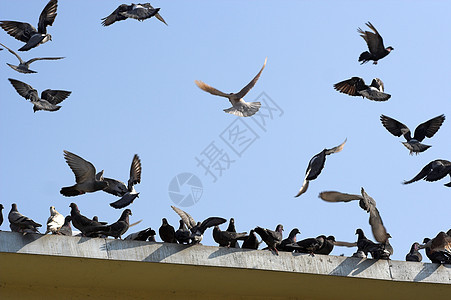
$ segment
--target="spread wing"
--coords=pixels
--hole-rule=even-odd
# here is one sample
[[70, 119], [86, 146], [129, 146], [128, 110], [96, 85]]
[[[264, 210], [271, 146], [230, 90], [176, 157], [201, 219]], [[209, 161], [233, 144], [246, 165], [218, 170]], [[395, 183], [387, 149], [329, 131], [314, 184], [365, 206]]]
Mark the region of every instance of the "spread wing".
[[68, 151], [64, 150], [64, 157], [67, 163], [73, 172], [75, 176], [77, 184], [86, 181], [94, 180], [96, 173], [95, 167], [89, 162], [85, 160], [79, 156]]
[[195, 221], [189, 214], [182, 210], [174, 206], [171, 206], [172, 209], [179, 215], [186, 226], [190, 229], [195, 226], [196, 226], [196, 222]]
[[141, 170], [142, 172], [141, 162], [139, 157], [136, 153], [133, 158], [130, 170], [130, 177], [128, 181], [128, 190], [131, 190], [132, 186], [136, 184], [140, 183], [141, 179]]
[[[168, 25], [161, 15], [160, 15], [158, 11], [155, 15], [156, 18], [165, 24]], [[142, 4], [142, 6], [147, 8], [154, 9], [150, 3], [144, 3], [146, 4]]]
[[421, 124], [415, 129], [414, 136], [415, 139], [421, 142], [425, 137], [431, 138], [439, 129], [443, 123], [445, 119], [445, 117], [442, 113], [442, 115], [438, 116], [427, 121]]
[[35, 100], [39, 99], [37, 91], [34, 89], [29, 85], [23, 82], [13, 79], [10, 78], [8, 79], [16, 90], [18, 94], [25, 98], [26, 99], [30, 99]]
[[244, 88], [239, 91], [236, 95], [239, 99], [243, 98], [254, 86], [258, 80], [262, 72], [266, 65], [267, 59], [266, 57], [263, 65], [261, 69], [257, 74]]
[[43, 34], [47, 34], [46, 27], [48, 26], [52, 26], [57, 14], [56, 12], [57, 10], [57, 4], [58, 6], [57, 0], [50, 0], [41, 13], [39, 18], [38, 27], [38, 31]]
[[325, 191], [320, 193], [318, 197], [325, 201], [330, 202], [347, 202], [355, 200], [360, 200], [363, 198], [359, 195], [343, 193], [335, 191]]
[[370, 208], [370, 212], [369, 223], [371, 225], [372, 231], [374, 237], [378, 242], [383, 243], [387, 242], [387, 239], [388, 235], [385, 226], [384, 226], [378, 210], [375, 206], [371, 206]]
[[41, 98], [48, 101], [50, 103], [55, 105], [60, 103], [68, 97], [71, 93], [70, 91], [45, 89], [41, 94]]
[[341, 144], [337, 146], [330, 149], [326, 149], [325, 154], [328, 155], [335, 153], [337, 153], [343, 150], [344, 146], [347, 141], [347, 137], [344, 142]]
[[23, 63], [23, 61], [19, 55], [15, 52], [6, 46], [1, 43], [0, 44], [1, 45], [7, 49], [11, 54], [15, 55], [20, 62], [21, 63]]
[[201, 81], [197, 80], [195, 80], [196, 85], [201, 89], [213, 95], [220, 96], [228, 98], [229, 96], [229, 95], [222, 92], [216, 89]]
[[383, 125], [389, 132], [395, 136], [400, 137], [398, 136], [404, 135], [404, 136], [408, 142], [411, 139], [410, 130], [406, 125], [394, 119], [384, 115], [381, 115], [380, 119]]
[[124, 4], [122, 4], [113, 12], [108, 16], [104, 18], [102, 18], [102, 23], [100, 23], [104, 26], [108, 26], [116, 22], [117, 21], [119, 21], [127, 19], [128, 18], [124, 16], [120, 13], [127, 11], [129, 7], [128, 5]]
[[373, 54], [383, 54], [385, 50], [382, 37], [380, 35], [374, 26], [369, 22], [365, 24], [374, 32], [366, 31], [361, 30], [363, 29], [358, 28], [358, 32], [362, 35], [361, 36], [366, 42], [368, 46], [369, 51]]
[[66, 57], [45, 57], [43, 58], [33, 58], [27, 61], [27, 64], [30, 64], [34, 62], [34, 61], [41, 60], [57, 60], [65, 58]]
[[199, 227], [199, 231], [203, 233], [207, 228], [222, 224], [226, 222], [227, 220], [223, 218], [219, 217], [209, 217], [202, 222]]
[[353, 96], [359, 96], [361, 95], [357, 92], [359, 91], [361, 86], [365, 86], [365, 83], [363, 79], [358, 77], [353, 77], [350, 79], [348, 79], [335, 84], [334, 85], [334, 89], [342, 93], [344, 93]]
[[26, 43], [34, 34], [38, 33], [36, 29], [31, 25], [29, 23], [25, 23], [14, 21], [1, 21], [0, 23], [0, 27], [3, 29], [10, 35], [18, 40], [19, 40]]

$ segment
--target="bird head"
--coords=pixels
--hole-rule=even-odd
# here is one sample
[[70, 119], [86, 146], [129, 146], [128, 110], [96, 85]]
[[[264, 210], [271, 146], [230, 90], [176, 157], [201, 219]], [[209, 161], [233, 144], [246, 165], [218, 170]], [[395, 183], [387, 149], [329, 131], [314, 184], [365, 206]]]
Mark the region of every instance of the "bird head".
[[335, 242], [336, 241], [334, 236], [329, 236], [325, 239], [327, 240]]
[[130, 209], [125, 209], [127, 210], [124, 210], [123, 214], [128, 215], [130, 215], [131, 217], [132, 213]]
[[276, 228], [277, 233], [278, 232], [282, 232], [284, 229], [283, 230], [283, 225], [279, 224], [278, 224]]
[[162, 219], [162, 224], [165, 225], [169, 224], [168, 223], [167, 219], [165, 218]]
[[4, 207], [1, 203], [0, 206], [0, 210], [4, 209]]
[[394, 48], [390, 46], [385, 49], [390, 52], [393, 50], [394, 50]]
[[48, 38], [48, 40], [52, 41], [52, 38], [51, 34], [47, 34]]
[[359, 228], [358, 228], [355, 233], [357, 235], [363, 234], [363, 230]]
[[75, 203], [71, 203], [69, 206], [72, 210], [77, 211], [79, 211], [78, 207]]
[[15, 203], [14, 202], [11, 206], [11, 210], [13, 211], [17, 211], [17, 204]]

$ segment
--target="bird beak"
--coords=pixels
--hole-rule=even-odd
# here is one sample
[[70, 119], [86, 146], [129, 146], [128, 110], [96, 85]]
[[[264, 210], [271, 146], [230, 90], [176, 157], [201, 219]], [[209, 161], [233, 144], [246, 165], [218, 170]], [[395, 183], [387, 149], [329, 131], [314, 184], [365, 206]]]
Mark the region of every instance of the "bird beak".
[[426, 248], [426, 244], [420, 244], [418, 247], [418, 249], [422, 249]]

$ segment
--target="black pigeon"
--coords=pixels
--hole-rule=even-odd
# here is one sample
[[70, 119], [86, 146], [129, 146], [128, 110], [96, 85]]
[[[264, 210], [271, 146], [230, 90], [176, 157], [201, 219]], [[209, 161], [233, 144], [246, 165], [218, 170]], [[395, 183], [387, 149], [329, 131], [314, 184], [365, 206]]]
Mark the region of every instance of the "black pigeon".
[[129, 216], [133, 214], [132, 213], [130, 209], [125, 209], [122, 213], [120, 217], [116, 222], [109, 225], [104, 225], [93, 228], [91, 233], [103, 235], [115, 237], [113, 238], [117, 239], [121, 239], [121, 237], [129, 228]]
[[387, 101], [391, 96], [390, 94], [384, 93], [384, 85], [382, 81], [378, 78], [374, 78], [369, 86], [365, 84], [364, 80], [359, 77], [353, 77], [350, 79], [348, 79], [335, 84], [334, 83], [334, 87], [337, 91], [353, 96], [363, 96], [361, 97], [376, 101]]
[[138, 196], [139, 198], [139, 193], [135, 191], [134, 185], [141, 183], [141, 174], [142, 170], [141, 161], [138, 155], [136, 153], [132, 159], [132, 163], [130, 169], [130, 175], [127, 186], [122, 182], [118, 180], [107, 178], [103, 178], [103, 174], [98, 173], [103, 179], [102, 180], [108, 182], [108, 187], [103, 190], [106, 192], [120, 197], [122, 198], [114, 202], [110, 203], [110, 206], [117, 209], [123, 208], [127, 206], [133, 202]]
[[133, 4], [129, 5], [123, 4], [119, 5], [117, 9], [112, 13], [108, 16], [102, 19], [102, 26], [108, 26], [118, 21], [126, 20], [127, 18], [131, 18], [136, 19], [139, 21], [143, 21], [154, 16], [161, 21], [167, 25], [166, 23], [159, 13], [160, 8], [153, 8], [148, 2], [144, 4]]
[[52, 26], [57, 14], [57, 0], [50, 0], [41, 13], [39, 19], [38, 26], [38, 30], [28, 23], [19, 22], [15, 21], [0, 21], [0, 27], [4, 29], [8, 34], [21, 41], [27, 43], [19, 49], [19, 51], [27, 51], [31, 49], [52, 39], [51, 35], [47, 33], [47, 26]]
[[323, 247], [324, 242], [325, 244], [326, 236], [322, 235], [315, 238], [309, 238], [301, 240], [296, 243], [297, 247], [295, 248], [296, 252], [303, 253], [308, 253], [313, 256], [315, 252]]
[[72, 236], [72, 230], [70, 222], [72, 221], [72, 220], [71, 216], [66, 216], [65, 219], [65, 221], [63, 225], [60, 229], [58, 233], [58, 234], [68, 236]]
[[182, 210], [176, 207], [172, 206], [171, 207], [180, 217], [184, 223], [191, 232], [190, 238], [193, 244], [197, 244], [201, 242], [204, 233], [207, 228], [222, 224], [226, 222], [226, 219], [219, 217], [210, 217], [206, 219], [202, 222], [196, 222], [189, 214]]
[[360, 54], [358, 61], [363, 64], [373, 59], [373, 64], [377, 64], [377, 61], [383, 58], [389, 54], [394, 48], [390, 46], [386, 48], [383, 43], [383, 39], [382, 38], [374, 26], [369, 22], [365, 24], [374, 32], [367, 31], [363, 31], [360, 27], [357, 31], [361, 34], [361, 36], [366, 42], [368, 46], [369, 51], [370, 52], [366, 51]]
[[3, 221], [3, 216], [2, 211], [4, 208], [4, 207], [1, 203], [0, 206], [0, 227], [2, 225]]
[[[234, 223], [234, 218], [232, 218], [229, 220], [229, 224], [228, 227], [226, 231], [229, 232], [236, 233], [235, 222]], [[239, 248], [239, 245], [236, 240], [233, 240], [230, 245], [231, 248]]]
[[183, 220], [179, 220], [179, 228], [175, 233], [175, 237], [179, 244], [189, 244], [191, 235], [191, 233], [187, 228]]
[[260, 244], [255, 234], [255, 233], [254, 229], [252, 229], [249, 234], [247, 238], [243, 241], [242, 248], [245, 249], [252, 249], [257, 250]]
[[293, 247], [291, 247], [291, 245], [296, 243], [296, 235], [299, 234], [300, 234], [300, 232], [298, 228], [295, 228], [290, 231], [288, 238], [283, 239], [280, 244], [275, 247], [280, 251], [287, 252], [291, 252], [293, 251]]
[[391, 235], [387, 234], [386, 243], [375, 243], [365, 237], [363, 230], [359, 228], [355, 231], [358, 236], [357, 244], [358, 251], [362, 251], [366, 256], [370, 253], [374, 259], [389, 259], [390, 255], [393, 254], [393, 249], [389, 243], [388, 239]]
[[8, 216], [9, 223], [10, 221], [10, 227], [13, 232], [23, 232], [21, 233], [30, 232], [38, 232], [37, 228], [42, 226], [42, 225], [25, 216], [18, 212], [17, 207], [17, 206], [14, 202]]
[[23, 61], [19, 55], [11, 49], [0, 43], [0, 45], [4, 46], [9, 52], [16, 56], [19, 61], [19, 65], [18, 66], [7, 63], [7, 65], [13, 69], [14, 70], [21, 73], [28, 74], [32, 73], [36, 73], [38, 72], [29, 69], [29, 65], [34, 62], [40, 60], [57, 60], [65, 58], [63, 57], [53, 57], [37, 58], [33, 58], [27, 61]]
[[152, 229], [149, 226], [149, 228], [130, 234], [126, 237], [125, 236], [124, 240], [130, 240], [145, 241], [151, 237], [156, 235], [156, 232]]
[[27, 84], [18, 80], [13, 79], [9, 78], [9, 80], [19, 95], [30, 101], [33, 105], [33, 111], [35, 112], [41, 110], [51, 111], [55, 111], [59, 110], [62, 106], [57, 105], [66, 99], [71, 93], [71, 91], [57, 90], [46, 89], [41, 93], [41, 97], [39, 97], [38, 92], [34, 88]]
[[174, 227], [169, 224], [166, 218], [163, 218], [162, 220], [162, 224], [159, 229], [159, 233], [160, 237], [163, 241], [163, 242], [170, 243], [177, 243], [177, 241], [175, 237], [175, 231]]
[[422, 262], [422, 256], [420, 252], [419, 251], [419, 244], [418, 242], [414, 242], [416, 243], [412, 244], [410, 251], [406, 256], [406, 261]]
[[[403, 182], [403, 184], [409, 184], [423, 179], [430, 182], [436, 181], [441, 179], [450, 174], [451, 179], [451, 162], [446, 160], [439, 159], [431, 162], [424, 167], [413, 179]], [[451, 181], [444, 185], [451, 188]]]
[[82, 235], [87, 236], [97, 236], [91, 234], [97, 227], [102, 226], [102, 224], [96, 221], [90, 219], [82, 215], [81, 214], [79, 210], [77, 205], [75, 203], [71, 203], [69, 207], [71, 208], [71, 213], [72, 223], [75, 228], [81, 231]]
[[434, 251], [431, 249], [432, 245], [432, 243], [434, 239], [424, 238], [423, 243], [423, 245], [420, 245], [420, 249], [425, 249], [426, 255], [431, 261], [432, 263], [436, 263], [440, 264], [442, 263], [446, 263], [450, 264], [451, 262], [451, 256], [445, 252], [441, 251]]
[[[75, 176], [76, 184], [69, 187], [65, 187], [61, 188], [60, 193], [66, 197], [73, 196], [81, 195], [90, 192], [95, 192], [104, 189], [108, 187], [108, 183], [100, 179], [101, 180], [96, 179], [96, 170], [93, 164], [77, 155], [68, 151], [64, 150], [64, 157], [67, 163], [73, 172]], [[102, 174], [103, 170], [99, 173]]]
[[[317, 250], [313, 252], [316, 254], [318, 254], [329, 255], [332, 251], [335, 245], [336, 241], [334, 236], [327, 236], [325, 239], [323, 245]], [[318, 236], [317, 238], [319, 238]]]
[[232, 242], [236, 242], [239, 238], [239, 240], [243, 240], [247, 238], [247, 232], [240, 233], [225, 231], [221, 231], [221, 230], [218, 225], [215, 225], [213, 231], [213, 237], [215, 241], [219, 244], [219, 246], [227, 247], [231, 247]]
[[417, 126], [414, 133], [414, 137], [412, 139], [410, 130], [407, 126], [400, 122], [394, 119], [384, 115], [381, 115], [380, 119], [384, 127], [393, 135], [398, 137], [403, 135], [407, 142], [402, 142], [405, 147], [410, 150], [411, 156], [413, 153], [417, 154], [426, 150], [432, 146], [421, 144], [425, 137], [432, 138], [439, 129], [445, 120], [445, 116], [442, 114], [423, 123]]
[[327, 154], [328, 155], [342, 151], [347, 139], [341, 144], [333, 148], [329, 149], [325, 149], [319, 153], [314, 156], [309, 162], [304, 180], [301, 188], [298, 193], [295, 197], [298, 197], [307, 191], [309, 183], [309, 181], [316, 179], [320, 174], [325, 164]]
[[273, 251], [277, 254], [278, 254], [277, 245], [278, 245], [282, 242], [283, 238], [283, 234], [282, 233], [283, 229], [283, 225], [279, 224], [278, 224], [275, 230], [275, 231], [269, 229], [265, 229], [261, 227], [257, 227], [253, 230], [261, 236], [262, 240], [266, 243], [269, 249], [269, 250]]

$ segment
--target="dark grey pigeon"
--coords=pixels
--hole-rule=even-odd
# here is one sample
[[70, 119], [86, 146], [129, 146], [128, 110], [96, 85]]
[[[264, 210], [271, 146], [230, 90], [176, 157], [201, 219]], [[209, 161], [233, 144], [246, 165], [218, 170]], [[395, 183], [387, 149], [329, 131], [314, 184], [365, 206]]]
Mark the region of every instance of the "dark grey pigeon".
[[136, 153], [133, 158], [132, 163], [130, 169], [130, 175], [127, 186], [122, 182], [118, 180], [107, 178], [102, 179], [108, 183], [108, 187], [103, 190], [106, 192], [120, 197], [122, 198], [114, 202], [110, 203], [110, 206], [117, 209], [123, 208], [129, 205], [139, 196], [139, 192], [136, 192], [134, 185], [141, 183], [141, 174], [142, 170], [141, 161], [138, 155]]
[[[229, 224], [227, 229], [225, 230], [228, 232], [236, 233], [235, 223], [234, 218], [232, 218], [229, 220]], [[239, 245], [236, 240], [235, 240], [231, 242], [230, 245], [231, 248], [239, 248]]]
[[255, 234], [255, 233], [254, 229], [252, 229], [249, 234], [247, 238], [243, 241], [242, 248], [245, 249], [252, 249], [257, 250], [261, 242], [259, 242]]
[[[317, 250], [313, 253], [318, 254], [329, 255], [332, 251], [335, 245], [336, 241], [334, 236], [327, 236], [324, 241], [323, 245]], [[318, 236], [317, 238], [319, 238]]]
[[386, 48], [383, 43], [383, 39], [382, 38], [374, 26], [369, 22], [365, 24], [374, 32], [367, 31], [363, 31], [360, 27], [357, 31], [361, 34], [361, 36], [367, 44], [369, 51], [370, 52], [366, 51], [360, 54], [358, 61], [363, 64], [373, 59], [373, 64], [377, 64], [378, 61], [388, 55], [394, 48], [390, 46]]
[[196, 244], [200, 243], [203, 238], [204, 233], [207, 228], [222, 224], [226, 222], [226, 219], [219, 217], [210, 217], [206, 219], [202, 222], [196, 222], [189, 214], [182, 210], [176, 207], [172, 206], [171, 207], [180, 217], [184, 223], [191, 232], [190, 238], [192, 244]]
[[32, 73], [36, 73], [38, 72], [29, 69], [29, 65], [34, 62], [38, 60], [57, 60], [65, 58], [63, 57], [53, 57], [37, 58], [33, 58], [27, 61], [23, 61], [19, 55], [11, 49], [0, 43], [0, 45], [4, 46], [9, 52], [16, 56], [19, 61], [20, 62], [18, 66], [7, 63], [7, 65], [11, 67], [14, 70], [21, 73], [28, 74]]
[[308, 165], [303, 183], [298, 193], [295, 197], [298, 197], [307, 191], [310, 181], [316, 179], [320, 174], [325, 164], [327, 154], [328, 155], [342, 151], [347, 140], [346, 138], [343, 143], [333, 148], [329, 149], [325, 149], [311, 158]]
[[304, 253], [308, 253], [314, 257], [314, 253], [323, 247], [323, 243], [324, 244], [326, 240], [326, 236], [322, 235], [315, 238], [309, 238], [299, 241], [296, 243], [297, 247], [295, 248], [296, 252]]
[[419, 244], [418, 242], [414, 242], [416, 243], [412, 244], [410, 251], [406, 256], [406, 261], [422, 262], [422, 256], [420, 252], [419, 251]]
[[12, 231], [25, 233], [26, 232], [38, 232], [37, 228], [42, 226], [42, 225], [25, 216], [18, 212], [17, 207], [17, 206], [14, 202], [12, 205], [11, 211], [9, 212], [8, 219], [10, 223], [10, 227]]
[[236, 242], [238, 240], [243, 240], [247, 238], [247, 232], [240, 233], [225, 231], [221, 231], [221, 230], [218, 225], [215, 225], [213, 231], [213, 237], [215, 241], [220, 245], [218, 246], [227, 247], [231, 247], [232, 242]]
[[275, 231], [269, 229], [265, 229], [261, 227], [257, 227], [253, 230], [261, 236], [262, 240], [266, 243], [269, 249], [269, 250], [274, 251], [278, 256], [278, 252], [277, 245], [278, 245], [282, 242], [283, 238], [283, 234], [282, 233], [283, 229], [283, 225], [279, 224], [276, 227]]
[[393, 254], [393, 249], [389, 243], [388, 238], [392, 237], [388, 234], [386, 243], [375, 243], [365, 237], [363, 230], [359, 228], [355, 231], [358, 236], [357, 244], [358, 251], [362, 251], [365, 255], [371, 254], [374, 259], [389, 259], [390, 255]]
[[[451, 255], [445, 251], [443, 251], [436, 249], [432, 250], [432, 243], [434, 243], [436, 247], [440, 242], [441, 241], [435, 241], [435, 238], [431, 240], [430, 238], [424, 238], [423, 243], [423, 245], [419, 245], [420, 249], [425, 249], [426, 255], [431, 261], [432, 263], [445, 264], [451, 264]], [[444, 247], [437, 247], [442, 249], [446, 248]], [[446, 245], [442, 244], [442, 246]]]
[[116, 222], [109, 225], [106, 225], [98, 226], [92, 229], [91, 230], [92, 233], [114, 237], [116, 239], [121, 239], [121, 237], [129, 228], [129, 216], [133, 214], [132, 213], [130, 209], [125, 209], [122, 213], [120, 217]]
[[378, 78], [374, 78], [369, 86], [365, 84], [364, 80], [359, 77], [353, 77], [350, 79], [348, 79], [335, 84], [334, 83], [334, 88], [339, 92], [347, 94], [351, 96], [361, 96], [370, 100], [377, 101], [387, 101], [391, 96], [390, 94], [384, 93], [384, 85], [382, 81]]
[[149, 237], [157, 235], [156, 234], [156, 232], [152, 229], [149, 226], [149, 228], [130, 234], [126, 237], [125, 236], [124, 240], [131, 240], [146, 241]]
[[91, 235], [92, 231], [96, 228], [100, 226], [102, 226], [102, 224], [96, 221], [90, 219], [82, 215], [81, 214], [79, 210], [77, 205], [75, 203], [71, 203], [69, 207], [71, 208], [71, 217], [73, 226], [77, 229], [80, 230], [83, 236], [98, 236], [96, 235]]
[[37, 90], [25, 83], [18, 80], [12, 79], [10, 78], [8, 79], [16, 90], [18, 94], [27, 99], [33, 104], [33, 111], [35, 112], [41, 110], [51, 111], [55, 111], [59, 110], [62, 106], [57, 105], [67, 98], [71, 93], [70, 91], [45, 89], [41, 94], [41, 97], [39, 97]]
[[31, 49], [52, 39], [51, 35], [47, 33], [47, 26], [52, 26], [57, 14], [57, 0], [50, 0], [41, 13], [39, 19], [38, 26], [38, 30], [28, 23], [19, 22], [15, 21], [0, 21], [0, 27], [6, 31], [10, 35], [18, 40], [27, 43], [19, 49], [19, 51], [27, 51]]
[[175, 237], [175, 231], [174, 227], [169, 224], [166, 218], [163, 218], [162, 220], [162, 224], [159, 229], [159, 235], [163, 242], [170, 243], [177, 243], [177, 241]]
[[280, 244], [275, 247], [280, 251], [287, 252], [291, 252], [293, 251], [293, 247], [291, 245], [296, 243], [297, 242], [296, 237], [297, 234], [300, 234], [300, 232], [298, 228], [295, 228], [290, 231], [288, 238], [282, 240]]
[[[143, 21], [154, 16], [159, 12], [160, 8], [153, 8], [149, 3], [143, 4], [132, 4], [130, 5], [122, 4], [112, 13], [108, 16], [102, 19], [102, 26], [108, 26], [118, 21], [127, 20], [125, 19], [129, 18], [135, 19], [139, 21]], [[165, 23], [163, 19], [159, 15], [158, 19]]]
[[96, 170], [93, 164], [85, 160], [79, 156], [68, 151], [64, 150], [64, 157], [67, 163], [75, 175], [76, 183], [75, 185], [68, 187], [63, 187], [60, 191], [61, 194], [67, 197], [81, 195], [90, 192], [95, 192], [104, 189], [108, 187], [108, 183], [102, 180], [96, 180]]
[[70, 215], [65, 217], [65, 221], [63, 225], [60, 229], [58, 233], [58, 234], [68, 236], [72, 236], [72, 230], [70, 222], [72, 221], [72, 219]]
[[1, 203], [0, 206], [0, 227], [2, 225], [3, 221], [3, 216], [2, 211], [4, 208], [4, 207]]
[[414, 133], [414, 137], [412, 139], [410, 130], [407, 126], [400, 122], [394, 119], [384, 115], [381, 115], [380, 119], [384, 127], [393, 135], [398, 137], [403, 135], [407, 142], [401, 142], [410, 151], [410, 155], [417, 154], [426, 150], [432, 146], [420, 143], [427, 137], [430, 138], [439, 130], [445, 119], [445, 115], [441, 115], [433, 118], [417, 126]]
[[[409, 184], [423, 179], [430, 182], [436, 181], [441, 179], [449, 175], [451, 176], [451, 162], [446, 160], [438, 159], [431, 162], [424, 167], [413, 179], [403, 182], [403, 184]], [[451, 188], [451, 181], [444, 185]]]
[[190, 240], [191, 233], [187, 228], [184, 223], [183, 220], [179, 220], [179, 228], [175, 233], [175, 237], [179, 244], [189, 244]]

